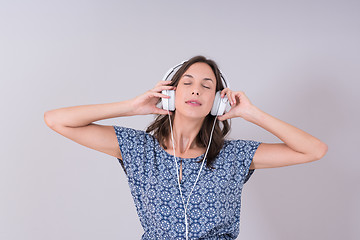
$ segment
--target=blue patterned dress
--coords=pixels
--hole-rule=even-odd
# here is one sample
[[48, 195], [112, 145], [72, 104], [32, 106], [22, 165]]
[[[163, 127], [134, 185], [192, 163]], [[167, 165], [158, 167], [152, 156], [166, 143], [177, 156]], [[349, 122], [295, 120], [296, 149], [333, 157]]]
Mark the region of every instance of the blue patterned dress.
[[[162, 148], [156, 138], [142, 130], [113, 125], [117, 137], [123, 159], [122, 165], [127, 175], [128, 182], [144, 232], [142, 240], [155, 240], [185, 239], [185, 228], [184, 209], [178, 186], [176, 168], [173, 156]], [[254, 171], [249, 169], [253, 157], [260, 142], [249, 140], [225, 140], [224, 145], [214, 163], [215, 170], [210, 170], [204, 165], [199, 178], [189, 200], [187, 212], [188, 216], [189, 231], [188, 235], [189, 239], [217, 240], [224, 239], [236, 239], [239, 234], [240, 222], [241, 193], [244, 184], [250, 177]], [[183, 197], [186, 202], [194, 184], [202, 163], [197, 163], [205, 154], [195, 158], [177, 158], [177, 164], [180, 169], [180, 159], [182, 160], [182, 178], [181, 185]]]

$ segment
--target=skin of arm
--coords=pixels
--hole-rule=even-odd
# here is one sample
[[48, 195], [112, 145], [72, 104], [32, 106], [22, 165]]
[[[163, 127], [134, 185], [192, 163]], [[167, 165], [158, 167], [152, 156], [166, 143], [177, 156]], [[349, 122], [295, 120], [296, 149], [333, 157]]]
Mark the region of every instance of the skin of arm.
[[273, 134], [280, 139], [284, 143], [261, 143], [254, 156], [250, 169], [269, 168], [281, 167], [286, 166], [310, 162], [321, 159], [326, 153], [328, 148], [326, 144], [317, 138], [302, 130], [270, 115], [261, 110], [252, 104], [247, 97], [244, 92], [233, 92], [227, 88], [222, 91], [222, 98], [226, 92], [229, 99], [231, 107], [230, 111], [217, 118], [222, 121], [229, 118], [240, 117], [250, 122], [259, 126]]
[[81, 127], [89, 125], [93, 122], [105, 119], [112, 118], [127, 116], [133, 116], [132, 109], [133, 109], [129, 101], [127, 101], [99, 104], [87, 105], [83, 105], [63, 108], [47, 111], [44, 118], [48, 126], [55, 126], [56, 124], [60, 124], [66, 127]]
[[156, 107], [157, 100], [161, 97], [168, 98], [168, 96], [161, 94], [161, 90], [173, 90], [177, 88], [170, 86], [165, 86], [171, 81], [159, 81], [154, 88], [132, 99], [119, 102], [108, 103], [100, 104], [84, 105], [61, 108], [48, 111], [44, 113], [44, 118], [47, 125], [51, 127], [56, 125], [60, 125], [64, 127], [82, 127], [87, 126], [96, 121], [113, 118], [138, 115], [157, 114], [167, 114], [167, 111]]
[[160, 96], [161, 97], [169, 97], [160, 93], [162, 90], [175, 88], [172, 86], [165, 86], [166, 82], [162, 81], [157, 84], [154, 88], [133, 99], [119, 102], [68, 107], [51, 110], [44, 113], [44, 118], [45, 122], [51, 129], [67, 138], [84, 146], [107, 154], [117, 158], [122, 159], [121, 152], [115, 132], [112, 126], [101, 125], [93, 123], [94, 122], [100, 120], [119, 117], [150, 114], [166, 114], [168, 112], [155, 106]]

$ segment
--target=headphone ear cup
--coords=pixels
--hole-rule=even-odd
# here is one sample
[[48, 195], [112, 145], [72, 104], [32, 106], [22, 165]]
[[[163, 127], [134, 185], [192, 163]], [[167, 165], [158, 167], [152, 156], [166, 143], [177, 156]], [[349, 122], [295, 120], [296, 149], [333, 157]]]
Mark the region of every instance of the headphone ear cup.
[[162, 98], [162, 108], [165, 110], [174, 111], [175, 109], [175, 90], [164, 90], [163, 89], [162, 94], [169, 96], [171, 97], [169, 98]]
[[221, 91], [218, 91], [215, 96], [215, 97], [211, 111], [211, 115], [215, 116], [219, 116], [224, 114], [228, 100], [227, 96], [225, 94], [224, 98], [221, 98]]

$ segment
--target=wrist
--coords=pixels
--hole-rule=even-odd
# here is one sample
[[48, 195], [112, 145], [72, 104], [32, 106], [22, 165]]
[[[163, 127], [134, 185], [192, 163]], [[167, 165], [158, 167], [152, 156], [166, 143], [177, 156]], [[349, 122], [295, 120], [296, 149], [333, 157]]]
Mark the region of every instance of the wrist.
[[243, 117], [245, 120], [256, 124], [260, 119], [261, 121], [262, 115], [263, 117], [264, 112], [255, 106], [253, 105], [250, 106], [252, 107], [249, 107]]
[[136, 112], [136, 109], [139, 109], [135, 106], [135, 102], [134, 99], [129, 99], [131, 100], [126, 100], [122, 102], [127, 106], [126, 110], [127, 108], [126, 114], [127, 116], [131, 116], [138, 115]]

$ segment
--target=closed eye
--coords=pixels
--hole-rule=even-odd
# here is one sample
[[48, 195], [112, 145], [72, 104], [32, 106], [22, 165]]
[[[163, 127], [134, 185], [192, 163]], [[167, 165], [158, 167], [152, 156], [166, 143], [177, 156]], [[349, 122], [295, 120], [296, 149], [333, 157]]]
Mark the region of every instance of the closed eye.
[[[209, 89], [211, 88], [204, 85], [201, 85], [205, 88]], [[191, 85], [191, 83], [184, 83], [184, 85]]]

